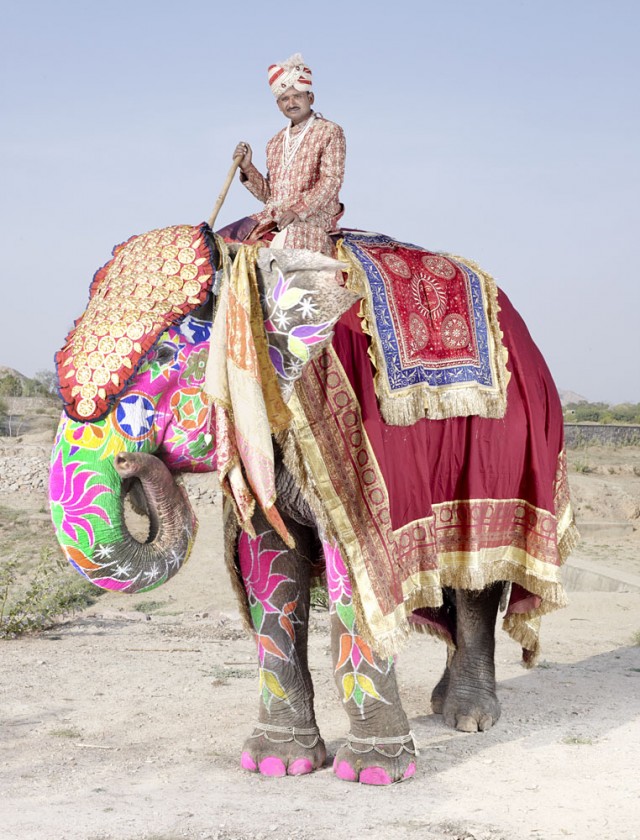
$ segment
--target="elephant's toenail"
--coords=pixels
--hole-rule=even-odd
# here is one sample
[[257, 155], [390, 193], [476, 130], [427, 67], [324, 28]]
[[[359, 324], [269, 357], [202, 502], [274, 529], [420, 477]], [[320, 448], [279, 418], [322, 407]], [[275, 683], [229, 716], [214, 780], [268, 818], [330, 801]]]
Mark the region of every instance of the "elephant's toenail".
[[248, 752], [244, 751], [241, 756], [241, 767], [246, 770], [253, 772], [257, 771], [257, 765], [253, 758]]
[[336, 776], [343, 780], [350, 781], [357, 781], [357, 775], [354, 769], [345, 761], [340, 761], [340, 763], [337, 758], [334, 761], [333, 769]]
[[260, 773], [265, 776], [278, 777], [287, 776], [287, 771], [284, 763], [280, 758], [273, 756], [269, 756], [261, 761], [259, 767]]
[[392, 780], [384, 769], [380, 767], [370, 767], [361, 771], [359, 779], [360, 783], [371, 785], [388, 785], [392, 784]]
[[306, 758], [300, 758], [292, 762], [288, 769], [288, 774], [292, 776], [309, 774], [314, 770], [313, 766], [310, 760]]
[[416, 766], [414, 762], [411, 762], [408, 767], [403, 776], [403, 779], [408, 779], [412, 777], [415, 773], [416, 771]]

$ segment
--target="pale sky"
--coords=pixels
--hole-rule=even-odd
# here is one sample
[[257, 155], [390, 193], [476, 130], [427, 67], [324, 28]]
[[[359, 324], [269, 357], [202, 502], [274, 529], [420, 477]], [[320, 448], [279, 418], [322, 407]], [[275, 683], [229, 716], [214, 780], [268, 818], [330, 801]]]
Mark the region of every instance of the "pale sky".
[[[411, 2], [320, 2], [297, 4], [148, 0], [1, 0], [0, 5], [0, 230], [2, 302], [7, 319], [0, 346], [0, 362], [27, 374], [53, 367], [53, 356], [86, 303], [90, 279], [120, 241], [154, 228], [206, 219], [219, 192], [237, 140], [249, 140], [262, 169], [266, 141], [284, 124], [266, 82], [266, 67], [300, 50], [313, 70], [317, 110], [344, 127], [348, 148], [344, 224], [471, 258], [494, 276], [519, 310], [548, 362], [559, 388], [573, 390], [592, 400], [640, 402], [640, 281], [634, 261], [640, 240], [640, 4], [635, 0], [450, 0]], [[221, 225], [257, 209], [257, 202], [236, 181], [218, 220]]]

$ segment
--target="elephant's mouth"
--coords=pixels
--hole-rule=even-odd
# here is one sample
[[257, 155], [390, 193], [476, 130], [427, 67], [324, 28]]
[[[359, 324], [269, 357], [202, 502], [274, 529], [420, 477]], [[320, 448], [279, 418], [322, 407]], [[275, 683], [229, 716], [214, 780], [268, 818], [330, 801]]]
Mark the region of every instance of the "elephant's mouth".
[[[127, 568], [126, 576], [132, 581], [127, 591], [131, 592], [152, 588], [159, 585], [176, 573], [188, 556], [196, 533], [197, 522], [183, 487], [175, 481], [172, 475], [160, 459], [151, 454], [123, 452], [114, 457], [114, 467], [122, 479], [121, 492], [121, 502], [123, 530], [123, 539], [116, 552], [113, 562], [115, 570]], [[127, 499], [135, 515], [131, 528], [124, 508]]]
[[123, 479], [121, 492], [123, 507], [124, 525], [132, 537], [141, 543], [152, 543], [157, 534], [157, 522], [151, 515], [149, 504], [142, 483], [138, 477]]

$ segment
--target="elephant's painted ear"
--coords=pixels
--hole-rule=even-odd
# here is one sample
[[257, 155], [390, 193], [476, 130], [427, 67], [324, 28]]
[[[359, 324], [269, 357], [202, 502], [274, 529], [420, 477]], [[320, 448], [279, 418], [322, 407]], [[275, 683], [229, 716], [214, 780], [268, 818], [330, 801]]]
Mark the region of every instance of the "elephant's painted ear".
[[67, 416], [82, 422], [102, 420], [108, 413], [114, 400], [122, 394], [146, 354], [165, 330], [180, 321], [204, 302], [211, 289], [215, 266], [215, 250], [206, 222], [198, 226], [181, 225], [153, 231], [134, 237], [114, 249], [112, 259], [97, 272], [91, 285], [87, 308], [68, 335], [64, 346], [56, 355], [59, 389]]
[[332, 340], [334, 326], [341, 316], [359, 299], [358, 295], [340, 285], [336, 279], [336, 274], [344, 269], [343, 263], [321, 254], [304, 250], [260, 249], [257, 261], [257, 272], [270, 356], [274, 365], [285, 401], [307, 363], [318, 356]]

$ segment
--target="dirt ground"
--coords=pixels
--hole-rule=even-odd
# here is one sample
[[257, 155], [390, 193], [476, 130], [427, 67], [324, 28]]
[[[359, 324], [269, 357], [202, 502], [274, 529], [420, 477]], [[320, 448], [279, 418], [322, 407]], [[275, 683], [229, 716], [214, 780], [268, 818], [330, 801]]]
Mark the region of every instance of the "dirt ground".
[[[534, 671], [522, 670], [518, 647], [499, 631], [496, 658], [502, 718], [491, 731], [473, 736], [449, 730], [430, 710], [428, 697], [444, 666], [445, 646], [429, 638], [415, 637], [398, 657], [398, 674], [406, 709], [422, 752], [416, 778], [384, 790], [340, 782], [328, 767], [308, 777], [265, 779], [239, 769], [240, 748], [258, 711], [257, 676], [253, 642], [244, 632], [221, 558], [220, 498], [204, 495], [196, 505], [201, 525], [194, 555], [177, 577], [158, 591], [137, 596], [105, 594], [90, 608], [37, 635], [0, 643], [0, 838], [59, 840], [239, 840], [353, 837], [434, 840], [551, 840], [555, 838], [631, 840], [640, 836], [640, 449], [584, 449], [570, 453], [570, 478], [584, 539], [567, 570], [571, 606], [544, 619], [542, 662]], [[348, 727], [331, 675], [327, 613], [315, 611], [312, 618], [310, 661], [315, 683], [318, 721], [330, 753], [335, 753]], [[10, 490], [2, 482], [6, 464], [30, 458], [46, 463], [48, 444], [41, 434], [14, 441], [0, 439], [0, 504], [30, 514], [34, 547], [47, 531], [44, 490]], [[200, 491], [215, 487], [213, 475], [191, 479]]]

